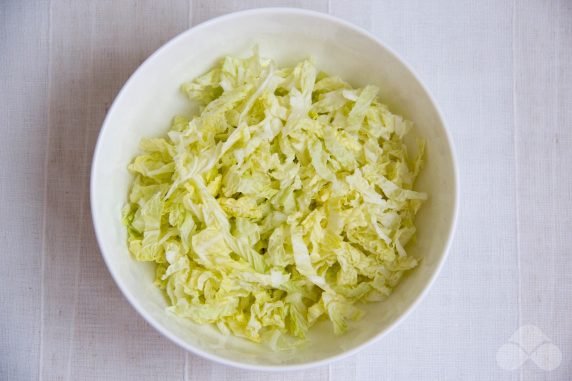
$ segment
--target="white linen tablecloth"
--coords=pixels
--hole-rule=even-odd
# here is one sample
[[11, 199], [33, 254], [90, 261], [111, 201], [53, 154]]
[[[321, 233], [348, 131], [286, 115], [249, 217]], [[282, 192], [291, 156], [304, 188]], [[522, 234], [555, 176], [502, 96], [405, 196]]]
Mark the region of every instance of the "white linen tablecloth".
[[[363, 0], [220, 0], [124, 1], [4, 0], [0, 2], [0, 336], [0, 380], [330, 380], [570, 380], [572, 376], [572, 1], [565, 0], [502, 1], [492, 0], [407, 1]], [[404, 323], [379, 342], [349, 359], [312, 370], [286, 373], [259, 373], [228, 368], [189, 354], [158, 334], [130, 307], [111, 279], [103, 263], [92, 230], [89, 205], [89, 170], [95, 141], [107, 109], [126, 79], [149, 54], [175, 35], [200, 22], [225, 13], [261, 6], [289, 6], [313, 9], [343, 18], [367, 29], [396, 50], [419, 73], [442, 107], [456, 146], [461, 182], [461, 205], [458, 228], [449, 259], [429, 295]]]

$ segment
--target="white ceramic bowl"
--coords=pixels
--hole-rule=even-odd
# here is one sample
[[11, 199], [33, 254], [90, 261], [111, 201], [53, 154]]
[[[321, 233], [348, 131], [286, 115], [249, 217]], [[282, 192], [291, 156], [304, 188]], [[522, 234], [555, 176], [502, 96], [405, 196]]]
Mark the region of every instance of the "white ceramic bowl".
[[[179, 35], [157, 51], [132, 75], [115, 100], [102, 127], [93, 158], [91, 181], [91, 203], [94, 226], [103, 257], [115, 281], [134, 308], [156, 329], [183, 348], [215, 361], [244, 368], [273, 370], [296, 369], [319, 365], [354, 353], [367, 344], [379, 339], [404, 318], [426, 293], [443, 263], [452, 238], [456, 218], [458, 190], [455, 163], [451, 142], [442, 118], [431, 96], [412, 71], [397, 55], [368, 33], [344, 21], [322, 14], [303, 10], [270, 8], [240, 12], [210, 20]], [[416, 126], [415, 134], [427, 140], [427, 163], [417, 184], [419, 189], [429, 193], [430, 199], [422, 208], [417, 218], [418, 232], [417, 244], [408, 248], [415, 256], [423, 258], [419, 267], [406, 276], [386, 302], [366, 305], [367, 316], [352, 326], [348, 334], [334, 337], [329, 322], [324, 322], [311, 331], [308, 345], [295, 352], [271, 352], [264, 347], [235, 338], [222, 336], [215, 329], [176, 318], [165, 312], [166, 302], [160, 291], [152, 283], [153, 273], [151, 265], [133, 261], [126, 247], [126, 231], [121, 222], [121, 209], [125, 202], [131, 177], [125, 168], [137, 152], [139, 139], [144, 136], [158, 136], [166, 131], [173, 115], [185, 109], [187, 101], [178, 90], [180, 84], [204, 72], [223, 56], [249, 54], [254, 45], [258, 45], [262, 55], [273, 58], [280, 64], [292, 64], [304, 58], [313, 57], [318, 67], [327, 72], [338, 75], [356, 86], [374, 84], [380, 87], [382, 100], [395, 111], [413, 121]]]

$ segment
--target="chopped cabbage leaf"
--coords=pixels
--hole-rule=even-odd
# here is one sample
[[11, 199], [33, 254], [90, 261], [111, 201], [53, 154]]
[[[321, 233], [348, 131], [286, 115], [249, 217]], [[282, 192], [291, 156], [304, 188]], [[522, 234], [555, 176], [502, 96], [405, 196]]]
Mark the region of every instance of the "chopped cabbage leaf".
[[417, 266], [419, 260], [407, 254], [406, 247], [415, 237], [415, 216], [427, 195], [414, 189], [414, 183], [423, 165], [424, 143], [419, 144], [417, 156], [411, 159], [403, 139], [411, 128], [411, 123], [392, 113], [378, 99], [379, 88], [371, 85], [357, 90], [341, 79], [319, 71], [311, 61], [305, 60], [293, 67], [278, 68], [272, 60], [260, 57], [257, 52], [248, 58], [226, 57], [211, 70], [180, 88], [200, 110], [193, 118], [176, 116], [165, 137], [141, 139], [141, 152], [128, 167], [134, 178], [123, 213], [128, 235], [128, 248], [135, 259], [156, 263], [156, 285], [165, 291], [171, 312], [202, 324], [213, 324], [224, 334], [266, 343], [275, 349], [290, 348], [296, 340], [304, 339], [312, 326], [323, 320], [331, 321], [335, 335], [345, 333], [350, 323], [364, 315], [359, 303], [379, 301], [388, 297], [405, 272]]

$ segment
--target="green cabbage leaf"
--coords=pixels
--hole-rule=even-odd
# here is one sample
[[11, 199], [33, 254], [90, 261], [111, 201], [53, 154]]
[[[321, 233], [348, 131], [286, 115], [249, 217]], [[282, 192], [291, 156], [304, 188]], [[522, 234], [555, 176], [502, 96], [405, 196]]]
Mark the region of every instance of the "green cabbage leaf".
[[336, 334], [346, 332], [350, 321], [358, 319], [364, 314], [359, 304], [387, 299], [404, 273], [418, 265], [418, 259], [407, 254], [405, 247], [415, 236], [414, 218], [427, 195], [412, 188], [423, 163], [424, 143], [420, 143], [415, 157], [410, 159], [404, 139], [412, 124], [394, 113], [378, 100], [378, 87], [354, 88], [339, 78], [320, 72], [311, 61], [305, 60], [293, 67], [278, 68], [274, 62], [255, 54], [247, 58], [226, 57], [207, 73], [182, 86], [182, 91], [201, 111], [193, 117], [176, 116], [165, 137], [143, 139], [140, 144], [141, 152], [128, 167], [134, 178], [123, 214], [128, 234], [128, 248], [136, 260], [156, 263], [156, 285], [165, 291], [171, 312], [202, 324], [213, 324], [223, 333], [270, 344], [274, 348], [284, 348], [292, 337], [303, 339], [313, 325], [322, 320], [330, 321]]

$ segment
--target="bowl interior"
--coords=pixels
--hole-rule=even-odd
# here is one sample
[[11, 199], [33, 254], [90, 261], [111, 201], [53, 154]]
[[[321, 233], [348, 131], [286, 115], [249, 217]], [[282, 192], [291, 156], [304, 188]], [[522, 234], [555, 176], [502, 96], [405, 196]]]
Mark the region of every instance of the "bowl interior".
[[[330, 17], [302, 11], [269, 9], [241, 13], [217, 19], [186, 32], [170, 42], [151, 57], [130, 79], [114, 103], [103, 126], [94, 157], [92, 177], [92, 210], [96, 232], [104, 258], [117, 283], [131, 303], [151, 324], [180, 345], [204, 356], [231, 364], [253, 367], [303, 366], [323, 361], [351, 351], [387, 330], [412, 306], [431, 282], [446, 252], [455, 215], [456, 181], [451, 147], [441, 119], [429, 96], [412, 73], [389, 51], [362, 31]], [[162, 136], [168, 128], [172, 116], [178, 113], [190, 114], [187, 101], [179, 91], [180, 84], [204, 72], [225, 55], [248, 55], [255, 44], [259, 46], [261, 55], [273, 58], [280, 64], [291, 64], [311, 56], [320, 69], [340, 76], [356, 86], [374, 84], [380, 87], [382, 100], [393, 109], [416, 123], [414, 134], [427, 140], [427, 162], [416, 187], [431, 195], [417, 217], [418, 241], [407, 249], [422, 260], [420, 265], [404, 279], [387, 301], [365, 306], [367, 313], [362, 320], [353, 324], [348, 334], [334, 337], [328, 322], [324, 322], [311, 332], [309, 342], [295, 352], [271, 352], [264, 347], [231, 337], [224, 337], [212, 328], [176, 318], [165, 312], [166, 300], [152, 282], [153, 273], [151, 265], [135, 262], [126, 249], [126, 232], [121, 222], [121, 213], [131, 180], [126, 167], [138, 150], [138, 142], [142, 136]]]

